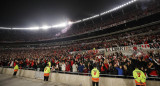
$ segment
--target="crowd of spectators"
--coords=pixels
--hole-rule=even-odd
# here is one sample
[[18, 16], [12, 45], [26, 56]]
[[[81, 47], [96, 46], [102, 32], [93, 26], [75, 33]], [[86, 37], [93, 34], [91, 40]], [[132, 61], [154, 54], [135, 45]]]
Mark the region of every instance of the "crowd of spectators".
[[[116, 47], [123, 46], [128, 46], [141, 44], [158, 43], [160, 42], [160, 26], [158, 23], [157, 25], [153, 25], [132, 30], [130, 30], [119, 33], [108, 35], [97, 37], [90, 38], [82, 40], [78, 40], [62, 44], [61, 42], [56, 45], [52, 46], [48, 46], [44, 49], [42, 45], [42, 47], [34, 48], [20, 48], [0, 49], [0, 66], [6, 66], [13, 67], [17, 64], [18, 64], [20, 69], [26, 68], [43, 71], [48, 62], [51, 62], [52, 71], [74, 72], [86, 73], [90, 73], [92, 69], [94, 64], [96, 64], [98, 69], [98, 71], [99, 69], [101, 74], [121, 75], [128, 76], [132, 76], [132, 70], [133, 72], [135, 66], [139, 66], [137, 67], [142, 70], [146, 75], [160, 77], [160, 51], [149, 51], [146, 53], [136, 50], [138, 51], [135, 50], [132, 55], [126, 55], [121, 52], [117, 52], [109, 54], [109, 55], [94, 53], [82, 53], [72, 54], [69, 52], [97, 49]], [[83, 29], [73, 29], [70, 30], [65, 34], [61, 36], [65, 36], [82, 33], [98, 28], [96, 27], [103, 27], [107, 25], [115, 23], [125, 19], [131, 18], [136, 15], [134, 14], [131, 15], [126, 17], [122, 17], [116, 16], [121, 19], [114, 20], [114, 22], [104, 23], [104, 22], [100, 24], [98, 23], [93, 26], [88, 26]], [[149, 8], [145, 10], [141, 13], [143, 11], [139, 11], [137, 12], [139, 13], [132, 11], [138, 15], [146, 14], [144, 12], [148, 12], [152, 11], [158, 6], [154, 6], [153, 9]], [[126, 15], [130, 15], [128, 14], [126, 13]]]
[[92, 69], [94, 64], [96, 64], [98, 69], [100, 70], [101, 74], [105, 74], [118, 75], [132, 76], [132, 72], [134, 69], [134, 67], [138, 65], [138, 66], [141, 70], [145, 72], [146, 75], [151, 76], [160, 76], [160, 52], [149, 52], [146, 54], [142, 54], [144, 53], [138, 54], [141, 52], [134, 53], [133, 55], [127, 56], [123, 54], [120, 52], [116, 52], [107, 56], [106, 56], [102, 54], [96, 54], [92, 53], [88, 54], [88, 53], [72, 55], [70, 54], [58, 57], [53, 55], [54, 56], [48, 56], [48, 54], [50, 54], [51, 50], [12, 50], [10, 51], [1, 51], [0, 58], [0, 66], [8, 66], [13, 67], [17, 64], [19, 64], [19, 67], [22, 68], [32, 68], [36, 70], [38, 69], [41, 71], [43, 71], [44, 67], [46, 66], [48, 62], [51, 62], [52, 66], [52, 71], [74, 72], [86, 73], [90, 73], [90, 72]]
[[[160, 42], [160, 36], [158, 31], [160, 31], [159, 29], [159, 25], [155, 25], [147, 27], [138, 29], [124, 32], [113, 35], [90, 39], [80, 41], [71, 43], [67, 45], [60, 45], [56, 47], [52, 46], [49, 46], [53, 48], [45, 48], [47, 49], [39, 48], [13, 49], [9, 49], [5, 50], [1, 49], [0, 54], [0, 66], [8, 66], [12, 67], [16, 65], [14, 64], [19, 64], [20, 68], [27, 68], [40, 69], [40, 71], [44, 71], [43, 70], [46, 65], [48, 61], [52, 63], [52, 71], [74, 72], [89, 73], [93, 67], [93, 64], [97, 64], [98, 69], [102, 72], [100, 73], [103, 74], [126, 75], [129, 76], [131, 75], [134, 68], [135, 64], [140, 64], [140, 68], [149, 76], [159, 76], [160, 74], [160, 69], [159, 71], [160, 63], [160, 52], [155, 53], [153, 52], [149, 52], [146, 54], [140, 55], [138, 56], [134, 54], [129, 56], [123, 54], [119, 52], [114, 53], [107, 56], [103, 54], [89, 53], [85, 53], [81, 54], [79, 53], [74, 55], [69, 52], [76, 51], [89, 50], [96, 49], [115, 47], [121, 46], [127, 46], [141, 44], [156, 43]], [[121, 44], [118, 45], [118, 41]], [[114, 45], [115, 42], [117, 45], [115, 46]], [[141, 34], [146, 34], [144, 35], [139, 35]], [[132, 40], [133, 41], [128, 41], [128, 40]], [[148, 33], [153, 33], [151, 34]], [[96, 43], [94, 42], [97, 41]]]

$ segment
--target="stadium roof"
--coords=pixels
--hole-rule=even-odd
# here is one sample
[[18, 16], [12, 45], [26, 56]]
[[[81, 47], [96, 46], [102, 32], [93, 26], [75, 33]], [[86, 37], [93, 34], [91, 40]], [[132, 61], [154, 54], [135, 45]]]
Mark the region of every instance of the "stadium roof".
[[[114, 8], [116, 9], [118, 9], [114, 7], [120, 6], [127, 2], [132, 1], [130, 0], [89, 0], [85, 1], [87, 0], [4, 0], [4, 2], [0, 4], [1, 7], [0, 8], [1, 11], [0, 16], [0, 26], [3, 27], [18, 27], [16, 28], [23, 27], [35, 27], [36, 30], [38, 28], [34, 26], [38, 26], [44, 28], [44, 29], [48, 27], [46, 26], [51, 26], [54, 24], [58, 24], [68, 20], [75, 21], [83, 19], [81, 20], [86, 20], [93, 17], [97, 17], [99, 14], [102, 15], [107, 11]], [[65, 24], [60, 24], [63, 25]]]

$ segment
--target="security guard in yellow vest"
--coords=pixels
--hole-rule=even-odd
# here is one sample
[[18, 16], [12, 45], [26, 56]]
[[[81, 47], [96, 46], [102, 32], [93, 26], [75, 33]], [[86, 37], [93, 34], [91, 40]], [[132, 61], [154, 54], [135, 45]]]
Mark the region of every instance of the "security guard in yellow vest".
[[44, 81], [48, 81], [50, 70], [49, 63], [44, 69]]
[[133, 76], [135, 80], [136, 86], [146, 86], [146, 77], [144, 73], [140, 70], [138, 68], [135, 68], [134, 72], [133, 70]]
[[17, 63], [15, 67], [14, 66], [14, 71], [13, 76], [17, 76], [15, 75], [17, 74], [19, 67]]
[[91, 72], [92, 80], [92, 85], [95, 86], [96, 83], [96, 86], [98, 86], [99, 82], [99, 75], [100, 73], [95, 64], [94, 67]]

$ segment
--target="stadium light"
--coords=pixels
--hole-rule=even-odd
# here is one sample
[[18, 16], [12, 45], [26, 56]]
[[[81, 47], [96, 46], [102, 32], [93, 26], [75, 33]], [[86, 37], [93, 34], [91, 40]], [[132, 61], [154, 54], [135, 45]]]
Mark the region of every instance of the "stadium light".
[[0, 29], [10, 29], [12, 28], [4, 27], [0, 27]]
[[45, 30], [46, 30], [52, 27], [50, 26], [45, 25], [39, 28]]
[[94, 18], [99, 17], [99, 14], [92, 16], [88, 18], [82, 19], [82, 21], [84, 21], [89, 20]]
[[74, 22], [73, 21], [73, 25], [75, 23], [78, 23], [82, 21], [83, 20], [78, 20]]
[[67, 23], [63, 23], [51, 26], [53, 27], [51, 28], [57, 28], [64, 27], [68, 27], [66, 26], [71, 25], [75, 22], [68, 21]]
[[116, 7], [112, 9], [102, 13], [100, 13], [100, 15], [104, 15], [108, 13], [109, 13], [122, 8], [126, 6], [135, 2], [139, 0], [132, 0], [122, 5]]
[[13, 28], [11, 29], [23, 30], [39, 30], [39, 27], [32, 27], [28, 28]]
[[66, 23], [63, 23], [55, 25], [51, 26], [54, 28], [62, 27], [66, 27], [68, 25]]
[[23, 28], [12, 28], [4, 27], [0, 27], [0, 29], [19, 29], [24, 30], [22, 29], [28, 30], [26, 29], [31, 30], [35, 30], [44, 29], [45, 30], [50, 28], [54, 28], [67, 27], [69, 25], [70, 25], [81, 22], [85, 21], [98, 17], [106, 14], [114, 11], [122, 8], [137, 1], [139, 0], [132, 0], [126, 3], [116, 7], [105, 12], [103, 12], [99, 14], [86, 18], [82, 19], [83, 20], [78, 20], [74, 22], [70, 22], [70, 21], [66, 23], [62, 23], [55, 25], [51, 26], [47, 26], [45, 25], [41, 27], [37, 27]]

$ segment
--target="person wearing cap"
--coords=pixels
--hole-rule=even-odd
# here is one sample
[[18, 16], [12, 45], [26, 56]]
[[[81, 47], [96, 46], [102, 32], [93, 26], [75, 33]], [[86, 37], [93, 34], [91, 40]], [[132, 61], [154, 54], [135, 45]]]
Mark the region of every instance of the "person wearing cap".
[[146, 86], [146, 77], [144, 73], [140, 70], [139, 70], [137, 66], [133, 72], [133, 76], [135, 80], [136, 86]]
[[14, 67], [14, 71], [13, 76], [17, 76], [15, 75], [17, 74], [19, 67], [17, 63]]
[[98, 86], [99, 82], [99, 75], [100, 73], [95, 64], [94, 67], [91, 71], [92, 81], [92, 85], [95, 86], [95, 85]]
[[48, 81], [50, 70], [50, 68], [49, 63], [44, 69], [44, 81]]

